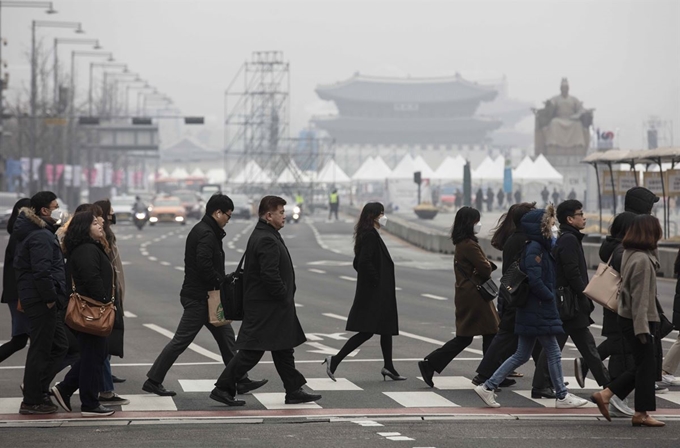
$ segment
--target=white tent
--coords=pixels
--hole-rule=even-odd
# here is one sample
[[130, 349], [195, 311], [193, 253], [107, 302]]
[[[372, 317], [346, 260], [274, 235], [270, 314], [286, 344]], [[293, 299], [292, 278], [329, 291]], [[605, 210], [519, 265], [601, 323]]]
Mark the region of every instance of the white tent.
[[[503, 181], [503, 171], [504, 167], [500, 168], [498, 164], [491, 159], [488, 155], [475, 170], [472, 170], [471, 176], [473, 182], [482, 181]], [[503, 162], [504, 165], [504, 159]]]
[[392, 171], [388, 177], [390, 179], [413, 179], [413, 173], [418, 170], [416, 167], [414, 159], [412, 158], [410, 154], [406, 154]]
[[230, 182], [237, 183], [259, 183], [259, 184], [271, 182], [271, 177], [265, 172], [260, 167], [254, 160], [250, 160], [243, 169], [239, 171], [237, 175], [232, 179], [230, 179]]
[[534, 167], [534, 163], [529, 156], [525, 156], [518, 166], [513, 170], [513, 181], [520, 180], [524, 179], [531, 171]]
[[316, 182], [333, 184], [331, 183], [349, 183], [350, 179], [344, 171], [338, 166], [334, 160], [329, 160], [323, 168], [319, 172], [317, 177]]
[[379, 155], [377, 158], [369, 157], [353, 175], [351, 180], [358, 181], [383, 180], [389, 176], [392, 171]]
[[182, 180], [182, 179], [186, 179], [189, 175], [189, 174], [186, 169], [177, 167], [179, 168], [174, 169], [170, 175], [171, 178]]
[[226, 181], [227, 176], [225, 170], [222, 168], [209, 169], [206, 175], [210, 183], [215, 183], [220, 184]]
[[277, 179], [277, 184], [290, 184], [297, 183], [299, 178], [303, 182], [309, 182], [309, 178], [307, 174], [301, 171], [295, 161], [291, 159], [290, 162], [281, 173]]
[[169, 175], [168, 171], [164, 168], [160, 167], [157, 172], [157, 176], [160, 178], [165, 178], [169, 177]]
[[191, 172], [190, 176], [193, 177], [205, 177], [205, 173], [199, 168], [197, 167]]
[[550, 163], [541, 153], [536, 159], [531, 170], [526, 174], [522, 180], [527, 181], [550, 181], [561, 182], [563, 181], [563, 177]]
[[415, 171], [421, 171], [421, 179], [430, 179], [434, 178], [435, 173], [429, 165], [423, 158], [420, 154], [414, 159]]
[[461, 156], [459, 155], [455, 158], [447, 156], [434, 173], [434, 179], [449, 181], [462, 181], [463, 177], [464, 167], [467, 161]]

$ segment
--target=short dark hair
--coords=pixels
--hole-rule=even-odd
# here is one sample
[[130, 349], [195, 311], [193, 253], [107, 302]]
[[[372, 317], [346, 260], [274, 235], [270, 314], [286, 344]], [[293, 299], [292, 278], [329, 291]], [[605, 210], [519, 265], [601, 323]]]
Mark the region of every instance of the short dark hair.
[[234, 210], [234, 205], [232, 200], [228, 196], [221, 193], [216, 193], [211, 196], [206, 205], [206, 210], [205, 214], [210, 216], [214, 213], [219, 210], [224, 213]]
[[557, 219], [560, 224], [568, 224], [567, 219], [569, 217], [573, 217], [577, 210], [583, 210], [583, 204], [579, 201], [575, 199], [570, 199], [562, 202], [557, 206], [556, 215]]
[[455, 245], [467, 239], [473, 239], [474, 241], [478, 241], [474, 234], [474, 226], [480, 219], [480, 212], [476, 209], [468, 206], [464, 206], [456, 213], [451, 233], [451, 238], [454, 245]]
[[269, 212], [273, 212], [277, 210], [279, 206], [284, 206], [287, 202], [283, 198], [276, 196], [266, 196], [261, 199], [258, 210], [258, 216], [262, 217]]
[[39, 215], [42, 208], [49, 208], [51, 202], [57, 199], [56, 194], [50, 191], [40, 191], [31, 197], [30, 201], [31, 207], [35, 212], [35, 213]]
[[621, 243], [625, 249], [652, 250], [656, 249], [662, 236], [662, 228], [657, 218], [651, 215], [644, 214], [636, 216]]

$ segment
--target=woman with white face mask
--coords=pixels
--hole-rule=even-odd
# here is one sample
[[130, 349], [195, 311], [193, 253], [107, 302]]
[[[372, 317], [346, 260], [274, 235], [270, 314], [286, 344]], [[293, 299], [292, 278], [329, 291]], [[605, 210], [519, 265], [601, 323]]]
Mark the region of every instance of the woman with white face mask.
[[386, 224], [387, 220], [382, 203], [366, 203], [355, 227], [354, 240], [355, 259], [353, 265], [357, 273], [357, 284], [354, 302], [349, 314], [346, 330], [358, 332], [346, 342], [342, 349], [335, 356], [329, 356], [324, 360], [327, 375], [335, 382], [334, 373], [342, 360], [374, 335], [379, 333], [384, 362], [384, 366], [380, 372], [385, 380], [387, 376], [396, 381], [407, 380], [395, 370], [392, 358], [392, 335], [398, 335], [398, 318], [396, 301], [394, 264], [388, 251], [377, 230]]
[[492, 300], [487, 303], [476, 288], [488, 280], [496, 266], [488, 260], [480, 246], [476, 236], [481, 230], [479, 210], [469, 207], [462, 207], [455, 216], [451, 237], [455, 247], [454, 261], [455, 285], [455, 294], [454, 298], [455, 308], [456, 337], [426, 356], [418, 365], [424, 381], [430, 387], [434, 387], [433, 378], [435, 372], [440, 373], [459, 354], [472, 343], [474, 336], [483, 335], [483, 351], [486, 351], [498, 330], [500, 319]]

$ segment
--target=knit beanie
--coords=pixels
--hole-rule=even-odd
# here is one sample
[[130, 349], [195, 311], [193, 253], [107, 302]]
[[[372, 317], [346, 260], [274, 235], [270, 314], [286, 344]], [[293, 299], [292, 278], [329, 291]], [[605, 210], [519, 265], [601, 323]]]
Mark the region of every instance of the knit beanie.
[[646, 188], [637, 186], [630, 189], [626, 192], [625, 199], [625, 211], [640, 214], [650, 214], [654, 203], [658, 202], [660, 198]]

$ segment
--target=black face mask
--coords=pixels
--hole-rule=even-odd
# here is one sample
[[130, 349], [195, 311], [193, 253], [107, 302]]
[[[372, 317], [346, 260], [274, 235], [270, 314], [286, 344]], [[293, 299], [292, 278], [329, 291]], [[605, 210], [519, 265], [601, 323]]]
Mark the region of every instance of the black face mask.
[[110, 223], [110, 224], [115, 225], [117, 221], [116, 218], [116, 214], [112, 214], [110, 220], [109, 219]]

